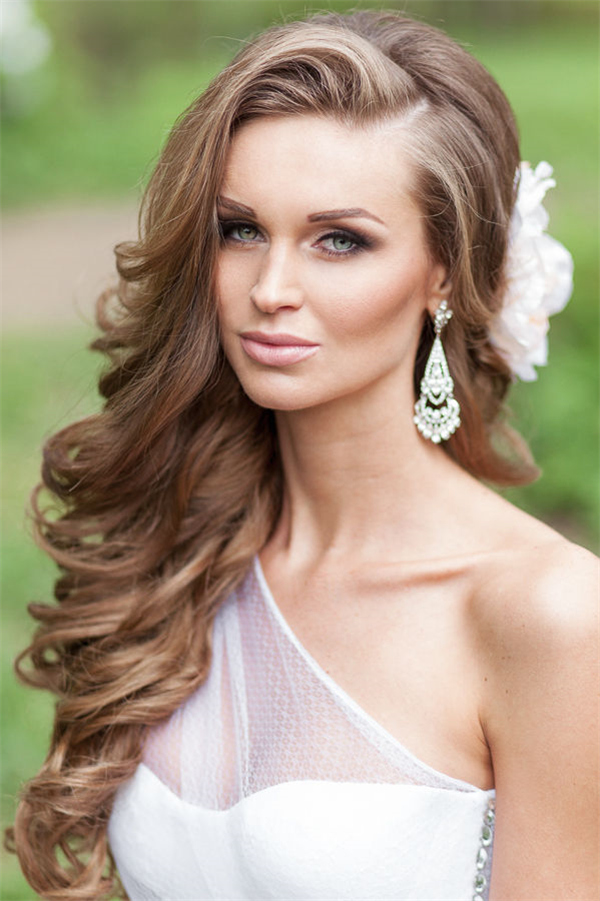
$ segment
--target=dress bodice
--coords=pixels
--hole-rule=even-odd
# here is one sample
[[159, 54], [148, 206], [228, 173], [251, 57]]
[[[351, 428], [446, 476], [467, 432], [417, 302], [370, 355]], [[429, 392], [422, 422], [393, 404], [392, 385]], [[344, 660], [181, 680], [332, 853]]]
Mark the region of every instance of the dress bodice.
[[329, 901], [333, 899], [364, 901], [465, 901], [487, 897], [491, 861], [494, 794], [436, 771], [415, 757], [358, 705], [324, 671], [299, 642], [275, 604], [257, 560], [242, 584], [221, 606], [214, 622], [212, 663], [207, 680], [168, 721], [152, 729], [145, 744], [143, 760], [133, 778], [118, 791], [109, 825], [109, 842], [130, 901], [264, 901]]

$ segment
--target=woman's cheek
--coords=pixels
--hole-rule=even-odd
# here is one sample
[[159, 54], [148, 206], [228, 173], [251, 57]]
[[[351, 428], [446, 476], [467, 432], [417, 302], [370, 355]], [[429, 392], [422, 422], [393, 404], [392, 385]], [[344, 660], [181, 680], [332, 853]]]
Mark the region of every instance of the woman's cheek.
[[231, 267], [224, 267], [215, 281], [215, 292], [217, 300], [217, 314], [222, 328], [235, 328], [240, 326], [239, 319], [244, 307], [244, 298], [248, 298], [249, 291], [245, 287], [238, 273], [231, 271]]
[[407, 309], [413, 299], [412, 287], [401, 281], [390, 284], [388, 280], [369, 279], [357, 284], [355, 280], [346, 291], [340, 291], [328, 296], [328, 320], [332, 327], [341, 335], [366, 337], [388, 331], [393, 328], [397, 317], [405, 318]]

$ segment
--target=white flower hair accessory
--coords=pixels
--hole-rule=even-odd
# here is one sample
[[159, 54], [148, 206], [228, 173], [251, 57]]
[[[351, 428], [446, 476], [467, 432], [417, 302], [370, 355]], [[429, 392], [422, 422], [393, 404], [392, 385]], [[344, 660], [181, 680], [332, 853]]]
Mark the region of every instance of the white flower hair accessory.
[[548, 354], [547, 334], [550, 316], [563, 310], [571, 296], [573, 285], [573, 258], [562, 244], [545, 233], [550, 218], [542, 203], [548, 189], [556, 186], [551, 164], [541, 161], [535, 169], [523, 161], [517, 171], [518, 192], [510, 227], [507, 263], [507, 284], [503, 307], [491, 325], [489, 337], [491, 342], [502, 355], [515, 375], [525, 381], [537, 380], [537, 374], [533, 366], [546, 365]]

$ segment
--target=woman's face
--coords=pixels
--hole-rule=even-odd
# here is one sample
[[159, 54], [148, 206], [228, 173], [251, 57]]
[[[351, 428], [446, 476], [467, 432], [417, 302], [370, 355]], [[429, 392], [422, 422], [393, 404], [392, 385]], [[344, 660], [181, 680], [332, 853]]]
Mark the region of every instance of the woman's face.
[[248, 396], [261, 406], [279, 410], [302, 409], [375, 388], [384, 381], [395, 380], [412, 390], [412, 371], [425, 309], [435, 310], [443, 295], [444, 270], [431, 262], [426, 251], [422, 217], [410, 196], [412, 173], [402, 148], [397, 127], [358, 129], [324, 118], [305, 115], [256, 119], [243, 126], [233, 140], [220, 193], [218, 211], [223, 235], [217, 262], [216, 287], [222, 342], [227, 357]]

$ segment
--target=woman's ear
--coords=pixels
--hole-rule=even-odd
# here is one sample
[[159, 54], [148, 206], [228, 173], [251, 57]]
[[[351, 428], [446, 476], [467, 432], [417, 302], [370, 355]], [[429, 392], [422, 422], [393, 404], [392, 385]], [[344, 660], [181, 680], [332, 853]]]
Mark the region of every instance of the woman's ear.
[[429, 285], [428, 299], [426, 306], [429, 313], [432, 319], [442, 300], [449, 300], [452, 290], [452, 284], [445, 268], [442, 264], [436, 264], [432, 269]]

